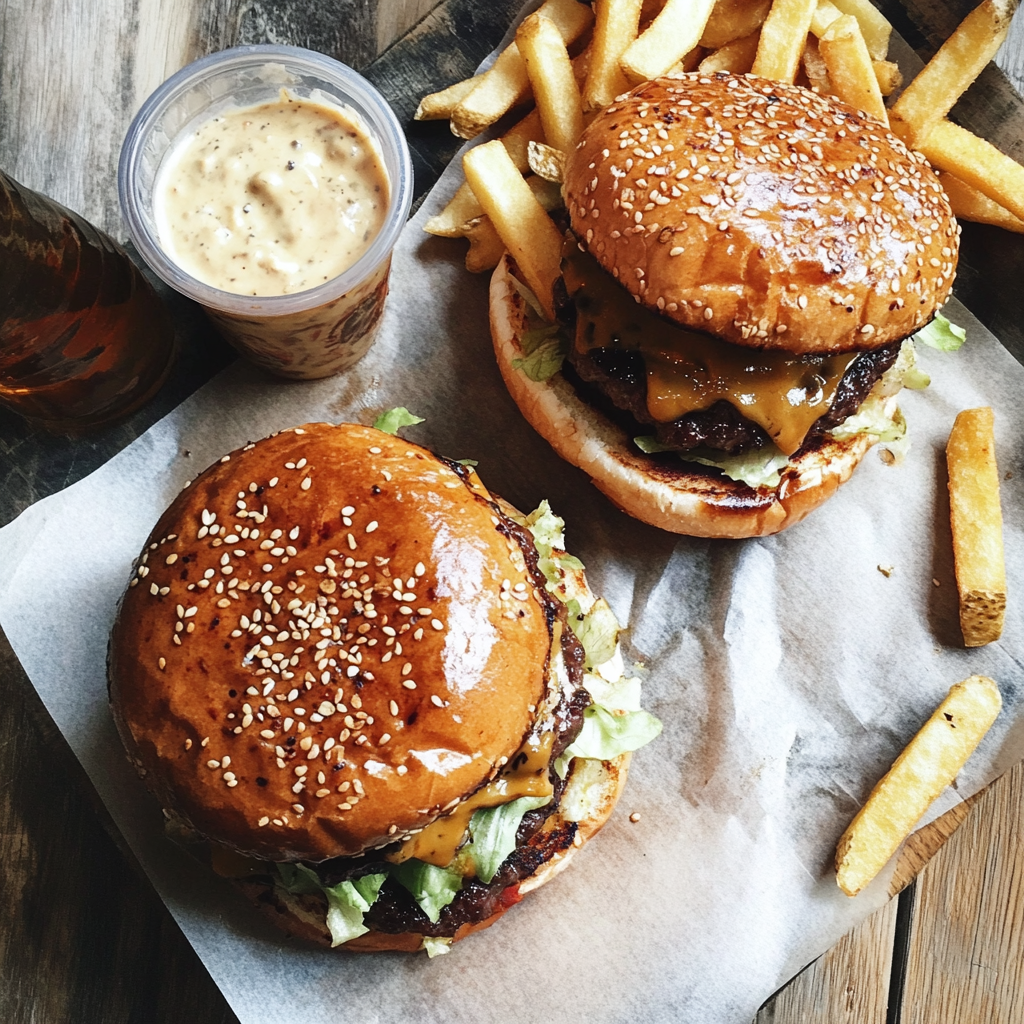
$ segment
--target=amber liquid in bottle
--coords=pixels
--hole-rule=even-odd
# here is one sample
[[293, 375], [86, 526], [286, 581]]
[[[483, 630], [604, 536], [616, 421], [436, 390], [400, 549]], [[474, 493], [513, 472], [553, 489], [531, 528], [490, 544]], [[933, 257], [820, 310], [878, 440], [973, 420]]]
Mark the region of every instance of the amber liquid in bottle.
[[125, 252], [111, 238], [53, 200], [25, 188], [0, 171], [0, 400], [25, 416], [58, 430], [77, 430], [115, 419], [139, 407], [155, 393], [166, 377], [174, 352], [174, 329], [165, 305]]

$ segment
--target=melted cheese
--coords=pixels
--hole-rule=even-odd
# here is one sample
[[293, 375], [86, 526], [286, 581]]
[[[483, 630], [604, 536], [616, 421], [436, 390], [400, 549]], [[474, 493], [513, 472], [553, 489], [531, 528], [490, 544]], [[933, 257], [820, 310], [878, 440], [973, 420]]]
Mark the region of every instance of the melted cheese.
[[399, 850], [386, 858], [395, 864], [414, 858], [444, 868], [451, 862], [466, 835], [471, 816], [476, 810], [498, 806], [526, 796], [552, 796], [553, 788], [549, 778], [549, 770], [554, 733], [550, 732], [531, 736], [509, 763], [507, 770], [497, 779], [482, 787], [461, 803], [454, 811], [432, 823], [403, 843]]
[[746, 418], [761, 426], [787, 456], [799, 448], [811, 426], [831, 405], [842, 377], [859, 352], [825, 356], [797, 356], [781, 351], [763, 351], [730, 344], [712, 336], [688, 330], [663, 319], [640, 304], [572, 240], [563, 249], [562, 269], [566, 287], [577, 306], [576, 350], [582, 353], [601, 348], [636, 349], [643, 356], [647, 380], [647, 409], [656, 422], [669, 423], [691, 412], [706, 409], [721, 399], [730, 402]]

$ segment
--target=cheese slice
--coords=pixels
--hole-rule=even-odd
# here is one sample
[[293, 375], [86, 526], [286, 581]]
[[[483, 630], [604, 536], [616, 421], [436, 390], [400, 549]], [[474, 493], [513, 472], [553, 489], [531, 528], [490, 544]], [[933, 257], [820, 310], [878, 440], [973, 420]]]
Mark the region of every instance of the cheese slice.
[[790, 455], [799, 448], [814, 422], [830, 408], [843, 375], [860, 353], [853, 352], [822, 356], [760, 350], [734, 345], [712, 336], [691, 331], [665, 320], [640, 304], [574, 240], [563, 249], [562, 271], [567, 290], [577, 307], [576, 350], [582, 354], [600, 348], [641, 351], [647, 378], [647, 410], [656, 422], [669, 423], [693, 411], [705, 410], [719, 400], [729, 401], [746, 418], [762, 427], [784, 454]]

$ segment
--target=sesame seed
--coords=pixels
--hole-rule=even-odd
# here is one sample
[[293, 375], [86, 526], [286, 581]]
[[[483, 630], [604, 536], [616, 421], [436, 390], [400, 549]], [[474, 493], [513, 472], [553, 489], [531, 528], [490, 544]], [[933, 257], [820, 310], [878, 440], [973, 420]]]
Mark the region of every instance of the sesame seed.
[[431, 701], [435, 706], [439, 707], [443, 707], [444, 703], [442, 699], [437, 695], [431, 695]]
[[432, 627], [436, 630], [440, 631], [444, 629], [443, 623], [439, 620], [435, 618], [431, 622]]
[[374, 532], [379, 526], [378, 522], [375, 520], [366, 525], [365, 532], [368, 534]]
[[417, 684], [413, 680], [407, 679], [402, 680], [402, 686], [407, 689], [414, 690]]
[[303, 479], [300, 485], [301, 489], [308, 490], [311, 486], [312, 482], [310, 476]]
[[265, 827], [269, 823], [270, 819], [266, 816], [262, 816], [258, 821], [258, 827]]
[[396, 771], [398, 775], [405, 775], [409, 769], [404, 765], [397, 765]]

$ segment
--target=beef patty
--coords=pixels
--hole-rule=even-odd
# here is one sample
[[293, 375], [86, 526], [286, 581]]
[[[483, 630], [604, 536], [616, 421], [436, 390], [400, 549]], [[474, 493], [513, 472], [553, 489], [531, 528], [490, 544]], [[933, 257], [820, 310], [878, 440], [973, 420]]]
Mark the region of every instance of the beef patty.
[[[632, 435], [653, 433], [659, 442], [684, 451], [705, 447], [733, 454], [770, 444], [770, 438], [763, 428], [748, 419], [729, 401], [719, 400], [706, 409], [691, 412], [671, 422], [658, 422], [650, 415], [647, 405], [647, 376], [642, 354], [637, 350], [601, 348], [582, 353], [570, 346], [568, 360], [571, 366], [563, 369], [563, 373], [574, 386], [582, 399], [602, 411]], [[902, 342], [895, 342], [860, 354], [841, 379], [830, 408], [814, 422], [804, 440], [810, 441], [838, 425], [855, 412], [884, 372], [896, 361]], [[564, 284], [560, 278], [556, 283], [556, 309], [559, 321], [572, 332], [575, 326], [575, 306], [565, 291]], [[818, 357], [807, 356], [802, 359], [812, 369]]]

